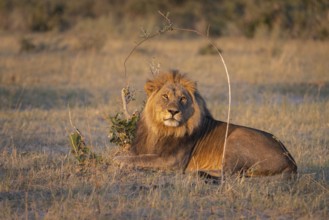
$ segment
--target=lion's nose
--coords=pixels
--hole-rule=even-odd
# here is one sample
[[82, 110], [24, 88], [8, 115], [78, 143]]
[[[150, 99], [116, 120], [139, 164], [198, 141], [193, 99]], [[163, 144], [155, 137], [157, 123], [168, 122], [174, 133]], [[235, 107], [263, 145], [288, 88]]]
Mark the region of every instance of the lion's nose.
[[168, 112], [171, 113], [172, 117], [173, 116], [179, 113], [180, 112], [176, 109], [168, 109]]

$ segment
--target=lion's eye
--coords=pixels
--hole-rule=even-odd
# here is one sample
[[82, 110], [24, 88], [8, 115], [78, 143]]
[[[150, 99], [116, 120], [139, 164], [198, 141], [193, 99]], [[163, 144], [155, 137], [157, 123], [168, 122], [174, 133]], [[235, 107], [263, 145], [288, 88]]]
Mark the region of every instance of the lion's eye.
[[181, 102], [185, 104], [187, 102], [187, 98], [184, 96], [183, 95], [180, 99], [180, 103]]
[[167, 94], [163, 94], [162, 97], [163, 99], [168, 100], [169, 98]]

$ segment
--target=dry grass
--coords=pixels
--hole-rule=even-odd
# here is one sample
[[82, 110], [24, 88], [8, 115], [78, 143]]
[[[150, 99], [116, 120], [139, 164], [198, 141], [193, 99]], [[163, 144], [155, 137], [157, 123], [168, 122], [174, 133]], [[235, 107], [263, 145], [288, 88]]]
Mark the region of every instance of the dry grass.
[[[71, 36], [35, 36], [31, 39], [54, 46], [39, 52], [19, 53], [19, 37], [1, 36], [0, 45], [0, 219], [9, 219], [191, 219], [270, 218], [292, 219], [298, 218], [326, 219], [329, 215], [329, 139], [329, 79], [328, 68], [329, 46], [328, 42], [230, 39], [221, 39], [216, 42], [222, 50], [231, 75], [232, 89], [232, 122], [255, 127], [274, 133], [285, 143], [299, 165], [299, 177], [293, 181], [283, 181], [264, 178], [256, 179], [228, 179], [224, 185], [207, 184], [194, 175], [168, 172], [133, 170], [121, 170], [112, 164], [112, 158], [118, 149], [109, 143], [107, 136], [109, 126], [105, 117], [120, 110], [120, 89], [124, 86], [123, 63], [125, 57], [134, 44], [132, 40], [126, 41], [109, 38], [102, 48], [83, 50], [76, 46], [79, 40]], [[133, 108], [139, 108], [144, 98], [142, 87], [149, 74], [149, 64], [154, 56], [160, 61], [162, 70], [177, 68], [189, 73], [190, 78], [197, 80], [200, 88], [216, 118], [225, 120], [227, 107], [227, 88], [224, 70], [217, 57], [210, 55], [198, 55], [198, 50], [207, 42], [196, 40], [168, 40], [160, 37], [147, 43], [137, 50], [128, 63], [128, 74], [131, 85], [137, 89], [137, 102]], [[69, 120], [69, 105], [72, 116], [72, 121], [85, 135], [87, 139], [104, 158], [107, 163], [82, 170], [69, 152], [68, 134], [71, 128]]]

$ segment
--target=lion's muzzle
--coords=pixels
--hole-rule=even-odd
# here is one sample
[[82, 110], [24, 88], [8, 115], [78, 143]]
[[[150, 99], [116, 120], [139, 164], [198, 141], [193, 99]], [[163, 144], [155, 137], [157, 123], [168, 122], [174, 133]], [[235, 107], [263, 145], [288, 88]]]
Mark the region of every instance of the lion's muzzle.
[[180, 125], [181, 117], [181, 111], [175, 108], [168, 108], [164, 118], [163, 117], [164, 125], [165, 125], [169, 127], [178, 127]]

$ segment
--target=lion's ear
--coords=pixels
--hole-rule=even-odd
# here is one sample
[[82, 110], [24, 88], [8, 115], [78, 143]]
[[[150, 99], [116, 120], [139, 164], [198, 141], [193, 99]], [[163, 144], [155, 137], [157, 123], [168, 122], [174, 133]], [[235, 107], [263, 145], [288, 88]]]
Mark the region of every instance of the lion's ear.
[[153, 81], [149, 80], [148, 80], [145, 85], [144, 88], [145, 92], [146, 90], [147, 96], [149, 96], [155, 91], [158, 89], [156, 85]]
[[196, 90], [197, 92], [197, 82], [189, 81], [186, 81], [182, 82], [182, 83], [185, 88], [189, 93], [194, 94], [195, 92]]

